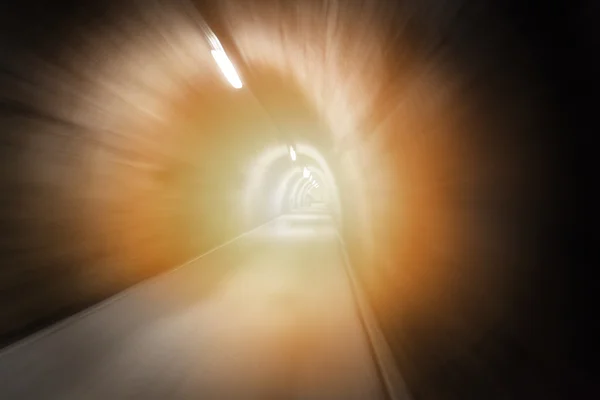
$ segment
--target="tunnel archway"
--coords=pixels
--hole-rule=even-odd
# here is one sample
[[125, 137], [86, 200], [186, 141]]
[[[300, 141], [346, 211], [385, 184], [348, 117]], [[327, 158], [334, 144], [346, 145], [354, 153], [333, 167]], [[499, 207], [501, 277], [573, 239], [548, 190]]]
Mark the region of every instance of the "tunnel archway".
[[[141, 8], [135, 1], [73, 10], [73, 19], [31, 25], [27, 35], [3, 13], [2, 29], [24, 41], [17, 50], [7, 45], [5, 68], [13, 77], [7, 94], [11, 106], [2, 162], [16, 173], [5, 180], [18, 213], [8, 216], [6, 226], [18, 232], [7, 246], [15, 250], [2, 273], [22, 279], [23, 299], [7, 305], [3, 317], [15, 332], [31, 324], [30, 314], [51, 315], [74, 305], [63, 289], [73, 289], [81, 306], [180, 263], [266, 221], [298, 203], [309, 187], [298, 174], [298, 165], [310, 165], [332, 195], [332, 208], [356, 271], [389, 337], [401, 338], [394, 345], [409, 380], [417, 386], [456, 361], [452, 353], [455, 343], [470, 349], [486, 341], [486, 332], [518, 324], [502, 319], [530, 295], [518, 281], [528, 279], [528, 234], [517, 221], [537, 218], [534, 205], [543, 189], [545, 164], [528, 132], [540, 126], [531, 104], [541, 104], [526, 59], [512, 35], [494, 22], [484, 28], [472, 22], [472, 32], [499, 32], [484, 44], [464, 39], [462, 30], [452, 30], [452, 21], [428, 21], [415, 5], [400, 6], [386, 2], [361, 2], [345, 7], [337, 1], [316, 2], [297, 7], [280, 2], [232, 1], [156, 2]], [[213, 27], [247, 85], [239, 91], [228, 87], [212, 58], [199, 19]], [[52, 289], [18, 273], [21, 264], [54, 277], [58, 283]], [[501, 76], [494, 73], [494, 62], [502, 58], [524, 63]], [[498, 53], [480, 61], [469, 56], [469, 49], [494, 48]], [[289, 160], [289, 143], [295, 144], [299, 161]], [[447, 354], [446, 360], [427, 362], [429, 354]], [[526, 80], [532, 91], [516, 90]], [[439, 39], [441, 32], [451, 37], [445, 45]], [[29, 39], [48, 35], [42, 42]], [[485, 291], [487, 301], [477, 301]], [[463, 367], [476, 376], [472, 366]]]
[[[296, 152], [296, 160], [291, 160], [288, 151], [288, 146], [279, 145], [269, 148], [258, 154], [249, 171], [248, 177], [244, 186], [244, 206], [246, 218], [250, 220], [252, 213], [256, 211], [256, 207], [267, 207], [269, 211], [265, 210], [271, 216], [275, 216], [287, 211], [300, 207], [298, 196], [303, 196], [302, 189], [308, 189], [309, 179], [303, 176], [304, 168], [308, 169], [315, 174], [323, 185], [330, 188], [331, 194], [330, 206], [341, 224], [341, 212], [338, 193], [333, 173], [323, 155], [313, 146], [302, 143], [295, 146]], [[314, 179], [312, 175], [310, 179]]]

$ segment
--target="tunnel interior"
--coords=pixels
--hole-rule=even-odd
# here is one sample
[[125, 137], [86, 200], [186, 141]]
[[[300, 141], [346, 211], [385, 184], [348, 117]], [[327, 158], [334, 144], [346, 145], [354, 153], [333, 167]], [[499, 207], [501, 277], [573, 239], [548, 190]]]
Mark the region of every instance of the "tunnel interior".
[[[552, 205], [550, 147], [540, 147], [550, 108], [530, 54], [513, 31], [504, 26], [497, 7], [469, 5], [465, 2], [320, 2], [179, 0], [175, 1], [65, 2], [23, 1], [0, 12], [0, 109], [3, 131], [0, 137], [0, 230], [0, 336], [4, 344], [197, 256], [282, 214], [321, 202], [330, 213], [347, 247], [353, 269], [361, 281], [404, 377], [416, 398], [444, 398], [450, 394], [477, 397], [510, 381], [519, 391], [552, 396], [557, 388], [540, 380], [540, 369], [555, 371], [563, 356], [559, 333], [551, 328], [560, 316], [547, 310], [557, 309], [547, 286], [539, 285], [539, 222]], [[218, 36], [245, 84], [240, 90], [230, 87], [211, 57], [203, 23]], [[32, 22], [26, 28], [16, 23], [18, 15]], [[544, 278], [552, 284], [560, 279], [549, 271]], [[319, 187], [303, 176], [305, 166]]]

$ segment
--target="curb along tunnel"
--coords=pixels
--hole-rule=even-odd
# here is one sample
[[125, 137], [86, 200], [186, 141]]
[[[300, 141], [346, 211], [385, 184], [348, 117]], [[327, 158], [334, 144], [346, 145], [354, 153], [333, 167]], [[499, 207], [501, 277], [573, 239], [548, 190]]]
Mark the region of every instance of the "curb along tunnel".
[[[355, 324], [344, 319], [354, 291], [336, 286], [347, 278], [340, 253], [347, 253], [349, 274], [353, 276], [410, 394], [417, 399], [462, 398], [561, 398], [569, 378], [560, 373], [565, 350], [559, 329], [558, 271], [547, 269], [540, 284], [544, 222], [556, 199], [551, 196], [554, 147], [542, 132], [551, 128], [551, 105], [535, 55], [499, 5], [456, 2], [181, 0], [173, 1], [44, 2], [23, 0], [0, 11], [0, 236], [0, 337], [6, 349], [0, 356], [0, 388], [10, 398], [25, 398], [13, 375], [36, 386], [33, 364], [62, 368], [52, 357], [74, 360], [75, 347], [90, 353], [74, 375], [40, 383], [49, 398], [350, 398], [340, 387], [351, 387], [356, 398], [376, 398], [382, 391], [346, 380], [371, 373], [352, 337]], [[59, 332], [30, 344], [9, 345], [158, 274], [131, 294], [72, 325], [73, 338]], [[215, 33], [244, 83], [238, 90], [228, 83], [211, 54], [210, 36]], [[100, 396], [95, 378], [111, 387], [111, 372], [99, 373], [103, 367], [123, 377], [133, 370], [151, 395], [122, 382]], [[301, 350], [330, 354], [327, 374], [288, 366], [321, 362], [304, 355]], [[190, 264], [191, 271], [160, 275], [249, 231], [245, 236]], [[242, 350], [229, 365], [200, 343]], [[241, 367], [246, 358], [278, 373], [267, 379]], [[99, 361], [118, 351], [136, 353], [123, 361]], [[178, 369], [188, 371], [162, 386], [155, 383]], [[190, 340], [192, 329], [199, 344], [191, 350], [173, 345]], [[153, 328], [162, 318], [183, 319], [168, 328]], [[342, 373], [344, 361], [362, 366]], [[187, 357], [159, 357], [160, 349]], [[274, 304], [258, 301], [273, 291]], [[232, 336], [226, 324], [245, 328]], [[232, 313], [211, 318], [211, 309]], [[200, 365], [198, 360], [210, 356], [216, 359]], [[321, 343], [320, 335], [338, 338]], [[226, 306], [207, 306], [222, 299]], [[189, 372], [199, 364], [205, 371]]]

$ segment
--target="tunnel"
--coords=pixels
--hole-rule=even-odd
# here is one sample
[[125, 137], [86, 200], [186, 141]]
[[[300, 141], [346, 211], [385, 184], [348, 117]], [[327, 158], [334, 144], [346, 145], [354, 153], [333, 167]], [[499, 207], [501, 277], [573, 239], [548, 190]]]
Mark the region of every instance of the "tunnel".
[[[4, 398], [187, 398], [171, 381], [150, 394], [129, 386], [170, 379], [168, 356], [139, 358], [148, 368], [117, 358], [120, 346], [138, 356], [145, 346], [192, 355], [175, 330], [152, 330], [161, 318], [176, 320], [199, 304], [214, 301], [225, 280], [240, 303], [214, 322], [250, 318], [262, 330], [292, 329], [280, 346], [294, 348], [293, 356], [304, 360], [301, 349], [316, 353], [320, 334], [333, 339], [323, 353], [355, 354], [350, 348], [351, 326], [366, 332], [365, 350], [376, 361], [358, 362], [353, 376], [370, 365], [378, 387], [370, 392], [341, 373], [325, 372], [313, 379], [315, 394], [297, 398], [396, 398], [437, 399], [564, 398], [585, 378], [564, 365], [570, 351], [560, 324], [565, 321], [564, 268], [546, 267], [555, 258], [550, 242], [558, 237], [552, 223], [566, 191], [560, 144], [552, 135], [561, 122], [544, 52], [537, 45], [547, 37], [531, 34], [511, 17], [515, 11], [525, 13], [518, 2], [418, 1], [294, 1], [272, 0], [41, 1], [25, 0], [1, 5], [0, 16], [0, 308], [0, 396]], [[193, 398], [290, 398], [294, 372], [275, 369], [282, 383], [270, 392], [197, 392]], [[318, 333], [319, 320], [280, 286], [295, 278], [307, 293], [322, 287], [315, 310], [332, 331]], [[260, 367], [255, 371], [210, 378], [224, 387], [257, 384]], [[226, 333], [220, 341], [252, 351], [248, 332]], [[254, 309], [262, 292], [271, 294], [277, 318]], [[216, 61], [215, 48], [230, 61], [240, 83], [234, 84]], [[111, 392], [110, 373], [100, 374], [103, 367], [123, 377], [123, 392]], [[341, 316], [346, 309], [358, 310], [355, 325], [345, 325]], [[341, 281], [352, 296], [336, 309]], [[202, 337], [203, 325], [188, 318], [186, 327]], [[172, 381], [192, 380], [192, 362], [182, 358], [179, 363], [189, 362], [188, 373]], [[278, 357], [275, 344], [255, 357]], [[77, 323], [79, 337], [59, 339]], [[327, 370], [345, 371], [341, 355]], [[114, 331], [123, 333], [121, 343], [110, 342]], [[169, 291], [152, 285], [169, 281]], [[62, 358], [73, 369], [60, 371]], [[260, 280], [248, 270], [263, 270]], [[36, 381], [49, 397], [36, 392]]]

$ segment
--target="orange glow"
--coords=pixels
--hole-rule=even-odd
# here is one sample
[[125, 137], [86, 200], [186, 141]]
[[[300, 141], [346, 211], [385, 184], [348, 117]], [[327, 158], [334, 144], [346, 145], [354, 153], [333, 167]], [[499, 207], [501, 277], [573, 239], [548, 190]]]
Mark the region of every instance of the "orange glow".
[[[386, 12], [390, 2], [298, 2], [298, 7], [284, 7], [282, 2], [222, 0], [214, 15], [233, 46], [245, 83], [215, 36], [208, 41], [187, 10], [178, 10], [180, 2], [156, 2], [115, 18], [115, 28], [90, 29], [68, 41], [53, 61], [44, 62], [35, 55], [15, 53], [40, 71], [14, 86], [21, 96], [7, 100], [18, 112], [6, 120], [18, 128], [5, 136], [27, 148], [21, 153], [7, 152], [26, 185], [19, 202], [19, 218], [25, 220], [37, 248], [50, 248], [51, 255], [40, 256], [40, 265], [60, 266], [48, 276], [78, 271], [65, 279], [81, 299], [95, 299], [173, 267], [302, 205], [304, 199], [325, 203], [331, 218], [288, 218], [254, 237], [260, 240], [283, 239], [272, 260], [246, 261], [261, 273], [245, 272], [233, 280], [227, 306], [235, 311], [242, 327], [289, 322], [282, 311], [270, 303], [237, 304], [264, 291], [285, 303], [283, 291], [321, 284], [279, 267], [289, 261], [285, 246], [296, 240], [332, 243], [336, 230], [344, 238], [355, 271], [384, 325], [400, 331], [397, 347], [416, 351], [452, 345], [444, 337], [458, 337], [472, 343], [493, 329], [503, 312], [518, 303], [513, 286], [525, 253], [514, 218], [534, 174], [524, 161], [533, 154], [516, 139], [529, 122], [526, 117], [488, 119], [492, 113], [465, 72], [417, 48], [412, 23], [401, 23]], [[319, 292], [315, 320], [323, 325], [335, 319], [339, 298], [336, 290]], [[320, 332], [307, 325], [284, 337], [307, 348]], [[31, 118], [21, 103], [33, 98], [42, 118]], [[306, 257], [316, 269], [322, 261], [307, 249]], [[195, 282], [181, 282], [181, 287], [205, 284], [203, 271]], [[22, 306], [23, 311], [44, 307], [33, 302]], [[151, 19], [152, 7], [169, 9]], [[64, 242], [66, 247], [48, 245], [46, 238]], [[494, 131], [499, 140], [487, 142], [487, 132]], [[236, 341], [236, 335], [226, 335], [223, 340]], [[28, 252], [17, 246], [16, 257]], [[20, 181], [10, 185], [21, 191]], [[332, 250], [329, 260], [340, 255]]]

